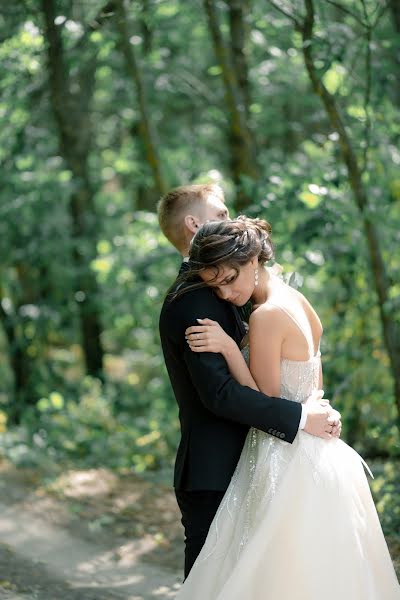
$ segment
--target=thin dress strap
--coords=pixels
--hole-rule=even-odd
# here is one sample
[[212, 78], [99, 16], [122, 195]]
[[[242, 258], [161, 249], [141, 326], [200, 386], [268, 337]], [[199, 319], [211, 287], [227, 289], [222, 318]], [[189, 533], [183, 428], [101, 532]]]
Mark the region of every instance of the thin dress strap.
[[[308, 348], [309, 356], [309, 360], [315, 356], [315, 352], [314, 343], [311, 330], [311, 325], [309, 331], [305, 330], [300, 323], [293, 314], [291, 314], [288, 310], [283, 307], [268, 300], [267, 303], [276, 307], [284, 312], [295, 324], [303, 335], [306, 341]], [[319, 347], [318, 350], [319, 353]]]

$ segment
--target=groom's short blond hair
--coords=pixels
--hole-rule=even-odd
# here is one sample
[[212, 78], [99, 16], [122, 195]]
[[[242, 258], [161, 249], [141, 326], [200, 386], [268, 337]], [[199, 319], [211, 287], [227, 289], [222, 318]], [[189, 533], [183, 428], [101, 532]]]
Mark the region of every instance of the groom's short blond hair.
[[210, 195], [215, 196], [223, 202], [225, 202], [223, 190], [218, 184], [192, 184], [175, 188], [162, 197], [158, 204], [158, 215], [160, 227], [166, 238], [180, 251], [184, 248], [186, 244], [184, 218], [191, 213], [200, 218], [202, 209]]

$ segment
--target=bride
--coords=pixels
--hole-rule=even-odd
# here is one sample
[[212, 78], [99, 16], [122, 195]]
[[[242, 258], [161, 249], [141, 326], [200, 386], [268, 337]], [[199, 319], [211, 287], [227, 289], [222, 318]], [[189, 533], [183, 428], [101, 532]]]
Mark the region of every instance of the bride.
[[[288, 600], [400, 600], [400, 590], [359, 455], [340, 439], [323, 440], [300, 431], [292, 444], [285, 443], [276, 437], [252, 428], [248, 434], [237, 468], [212, 524], [205, 544], [195, 564], [177, 596], [177, 600], [262, 600], [276, 598]], [[271, 248], [270, 225], [265, 221], [240, 217], [236, 220], [205, 223], [193, 239], [185, 289], [207, 285], [212, 286], [219, 297], [241, 307], [251, 298], [255, 308], [250, 316], [248, 338], [241, 352], [233, 341], [214, 320], [199, 319], [199, 325], [185, 331], [192, 352], [219, 352], [223, 354], [234, 377], [241, 383], [272, 396], [279, 396], [302, 403], [313, 391], [322, 387], [322, 370], [319, 350], [322, 326], [317, 314], [306, 298], [263, 267]]]

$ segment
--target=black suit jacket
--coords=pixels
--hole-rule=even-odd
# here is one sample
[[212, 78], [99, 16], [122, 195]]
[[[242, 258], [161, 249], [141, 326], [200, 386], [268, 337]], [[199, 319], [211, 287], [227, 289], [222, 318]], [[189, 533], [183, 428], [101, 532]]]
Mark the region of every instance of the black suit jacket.
[[162, 307], [160, 318], [160, 334], [165, 361], [178, 406], [181, 429], [181, 437], [175, 464], [174, 486], [178, 490], [226, 490], [240, 456], [248, 429], [252, 426], [291, 443], [296, 436], [301, 415], [301, 405], [287, 400], [272, 398], [241, 385], [231, 376], [224, 358], [218, 353], [196, 353], [191, 351], [185, 339], [185, 329], [192, 325], [198, 325], [196, 318], [209, 318], [219, 322], [225, 331], [239, 344], [244, 334], [244, 329], [237, 310], [233, 305], [219, 299], [210, 288], [206, 287], [185, 293], [173, 301], [168, 295]]

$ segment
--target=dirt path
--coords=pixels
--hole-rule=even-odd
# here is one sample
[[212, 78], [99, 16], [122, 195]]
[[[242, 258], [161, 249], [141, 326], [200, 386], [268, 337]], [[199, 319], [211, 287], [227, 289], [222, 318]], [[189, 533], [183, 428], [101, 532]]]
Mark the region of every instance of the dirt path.
[[[8, 463], [0, 462], [0, 600], [166, 600], [174, 598], [180, 582], [183, 559], [183, 544], [179, 513], [173, 492], [168, 486], [144, 480], [131, 474], [117, 475], [104, 469], [72, 471], [44, 475], [36, 471], [16, 469]], [[393, 537], [388, 540], [396, 566], [400, 575], [400, 539]]]
[[70, 599], [87, 598], [93, 599], [114, 598], [136, 600], [145, 600], [155, 598], [173, 598], [179, 578], [177, 574], [154, 565], [149, 565], [139, 559], [144, 550], [139, 541], [123, 546], [116, 546], [112, 549], [99, 545], [95, 545], [80, 539], [57, 527], [50, 525], [27, 511], [21, 514], [19, 508], [0, 504], [0, 538], [2, 542], [2, 556], [7, 567], [13, 566], [13, 573], [7, 573], [7, 580], [13, 575], [11, 581], [19, 592], [28, 589], [28, 597], [52, 599], [61, 598]]
[[[172, 494], [167, 490], [161, 488], [154, 492], [154, 486], [134, 478], [120, 479], [103, 470], [72, 472], [44, 486], [37, 473], [17, 471], [10, 466], [2, 464], [0, 470], [0, 599], [34, 600], [166, 600], [174, 597], [180, 581], [181, 542], [176, 534], [179, 529], [179, 519]], [[153, 494], [146, 496], [152, 488]]]

